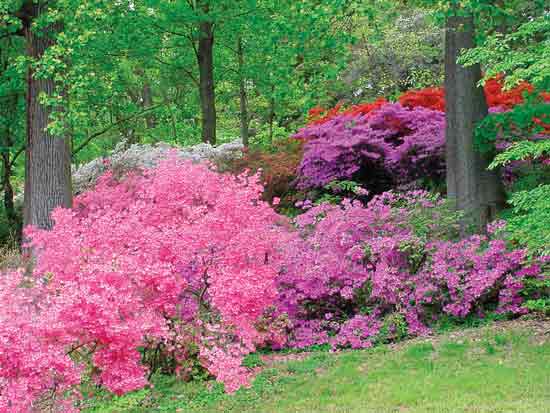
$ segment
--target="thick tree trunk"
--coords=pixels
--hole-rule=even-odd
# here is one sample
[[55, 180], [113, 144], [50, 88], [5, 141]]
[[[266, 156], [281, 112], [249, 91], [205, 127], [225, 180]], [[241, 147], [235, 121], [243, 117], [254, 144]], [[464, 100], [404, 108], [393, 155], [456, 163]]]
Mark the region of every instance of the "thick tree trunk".
[[[202, 141], [207, 143], [216, 144], [216, 121], [215, 92], [213, 62], [213, 52], [214, 40], [213, 25], [211, 21], [204, 21], [199, 24], [200, 35], [198, 43], [197, 57], [199, 69], [199, 85], [202, 120]], [[207, 3], [202, 6], [203, 12], [207, 14], [209, 10]]]
[[449, 199], [455, 203], [457, 209], [463, 211], [462, 230], [463, 235], [473, 231], [479, 232], [484, 230], [487, 222], [495, 217], [496, 212], [503, 204], [503, 192], [501, 183], [497, 172], [487, 170], [489, 161], [486, 157], [474, 150], [474, 136], [476, 124], [487, 115], [488, 111], [483, 89], [477, 85], [481, 77], [480, 66], [464, 67], [456, 63], [461, 50], [474, 47], [474, 25], [472, 17], [454, 15], [447, 18], [445, 69], [446, 110], [447, 116], [446, 139], [447, 189]]
[[238, 40], [237, 48], [239, 71], [239, 87], [240, 109], [240, 129], [241, 139], [245, 147], [248, 147], [249, 143], [249, 119], [247, 101], [247, 97], [245, 84], [244, 71], [244, 53], [242, 45], [242, 40], [240, 37]]
[[[52, 109], [39, 103], [39, 98], [42, 93], [49, 95], [55, 93], [55, 85], [53, 79], [36, 79], [33, 70], [29, 68], [27, 83], [27, 131], [25, 177], [24, 210], [24, 226], [32, 225], [42, 228], [49, 228], [53, 225], [50, 215], [53, 209], [57, 207], [71, 207], [72, 203], [70, 139], [65, 136], [53, 136], [46, 130]], [[27, 1], [24, 8], [23, 21], [28, 55], [34, 60], [40, 59], [47, 48], [54, 44], [52, 37], [60, 28], [60, 24], [55, 24], [45, 29], [39, 34], [33, 33], [32, 22], [42, 14], [47, 6], [40, 6]]]

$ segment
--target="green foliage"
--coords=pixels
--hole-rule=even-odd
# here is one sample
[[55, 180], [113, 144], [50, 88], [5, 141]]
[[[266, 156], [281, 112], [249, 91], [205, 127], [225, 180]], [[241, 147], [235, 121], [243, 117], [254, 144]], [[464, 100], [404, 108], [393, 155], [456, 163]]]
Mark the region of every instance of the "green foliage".
[[513, 161], [535, 159], [541, 158], [544, 156], [550, 156], [550, 139], [545, 140], [531, 141], [526, 140], [520, 141], [513, 144], [505, 151], [497, 155], [490, 167], [494, 168], [500, 165], [504, 166]]
[[252, 149], [267, 152], [276, 152], [280, 151], [280, 144], [283, 144], [288, 141], [288, 137], [292, 135], [292, 131], [286, 128], [276, 125], [275, 125], [270, 129], [269, 124], [257, 123], [258, 129], [253, 129], [255, 132], [254, 136], [250, 138], [250, 146]]
[[487, 117], [481, 122], [476, 130], [476, 148], [483, 152], [495, 152], [495, 144], [497, 140], [512, 143], [512, 147], [503, 153], [499, 154], [497, 161], [500, 164], [506, 163], [511, 160], [527, 159], [539, 157], [548, 152], [548, 141], [543, 139], [535, 141], [526, 139], [532, 138], [545, 132], [545, 128], [533, 121], [536, 119], [546, 119], [550, 114], [550, 104], [540, 102], [538, 98], [527, 99], [525, 104], [518, 105], [508, 112], [493, 114]]
[[451, 315], [444, 314], [440, 315], [435, 325], [434, 330], [439, 333], [444, 333], [469, 328], [479, 328], [487, 325], [495, 321], [505, 320], [508, 316], [495, 313], [487, 313], [482, 319], [476, 315], [470, 315], [465, 318], [458, 318]]
[[407, 323], [403, 315], [396, 313], [387, 315], [383, 321], [383, 325], [376, 339], [376, 343], [387, 343], [396, 342], [400, 341], [404, 339], [408, 336], [408, 332]]
[[355, 102], [371, 100], [380, 96], [395, 98], [406, 90], [435, 86], [443, 83], [443, 32], [432, 16], [432, 8], [418, 6], [411, 2], [374, 0], [370, 12], [357, 19], [357, 29], [360, 39], [354, 46], [352, 59], [342, 77], [342, 83], [339, 87], [337, 96]]
[[524, 306], [531, 311], [543, 314], [544, 315], [550, 315], [550, 272], [547, 272], [543, 278], [539, 279], [532, 279], [525, 283], [523, 294], [526, 298]]
[[[430, 209], [424, 208], [419, 205], [415, 205], [410, 223], [416, 235], [421, 239], [453, 240], [458, 238], [459, 234], [459, 225], [460, 219], [463, 214], [461, 211], [456, 211], [451, 203], [447, 200], [442, 201], [437, 194], [432, 194], [433, 201], [436, 206]], [[439, 198], [439, 203], [436, 202]]]
[[309, 193], [310, 197], [315, 200], [313, 205], [319, 205], [323, 203], [340, 204], [344, 198], [352, 200], [357, 199], [364, 199], [369, 193], [363, 189], [359, 183], [349, 180], [339, 180], [337, 181], [332, 181], [319, 190], [314, 190]]
[[521, 191], [513, 194], [510, 201], [513, 207], [514, 214], [507, 219], [507, 229], [510, 239], [519, 244], [524, 245], [534, 254], [546, 255], [550, 255], [550, 184], [541, 185], [532, 190], [526, 191]]
[[250, 353], [244, 358], [243, 363], [242, 363], [244, 367], [251, 369], [264, 366], [265, 364], [261, 357], [262, 356], [258, 353]]
[[545, 90], [550, 87], [550, 68], [547, 61], [547, 57], [550, 53], [550, 20], [546, 12], [538, 16], [533, 11], [527, 21], [520, 24], [518, 28], [510, 33], [504, 34], [500, 32], [496, 32], [486, 38], [482, 45], [465, 53], [461, 61], [468, 64], [481, 63], [486, 64], [485, 80], [501, 73], [506, 73], [506, 85], [511, 86], [517, 85], [522, 81], [528, 80], [540, 89]]

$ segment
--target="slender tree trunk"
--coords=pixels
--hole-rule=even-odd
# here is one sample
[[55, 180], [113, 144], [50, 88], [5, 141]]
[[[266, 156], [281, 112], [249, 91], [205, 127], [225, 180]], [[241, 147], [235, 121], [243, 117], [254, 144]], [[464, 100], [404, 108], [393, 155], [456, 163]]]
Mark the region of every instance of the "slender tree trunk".
[[248, 147], [249, 143], [249, 119], [247, 103], [247, 97], [245, 84], [244, 71], [244, 53], [242, 45], [242, 38], [239, 37], [238, 41], [237, 48], [239, 71], [239, 86], [240, 108], [240, 129], [241, 139], [245, 147]]
[[269, 111], [269, 115], [268, 119], [269, 125], [269, 143], [271, 144], [273, 141], [273, 131], [275, 116], [275, 98], [274, 94], [275, 90], [275, 86], [273, 84], [271, 88], [271, 93]]
[[11, 178], [13, 174], [11, 161], [9, 152], [3, 152], [2, 157], [3, 169], [2, 167], [3, 174], [2, 178], [4, 195], [3, 200], [6, 217], [10, 227], [15, 231], [15, 235], [18, 241], [20, 240], [20, 233], [21, 221], [19, 216], [16, 211], [14, 201], [14, 190], [11, 182]]
[[[11, 178], [13, 174], [12, 167], [13, 167], [9, 149], [11, 149], [13, 145], [13, 141], [11, 137], [11, 131], [8, 125], [5, 131], [4, 138], [1, 145], [8, 149], [1, 152], [2, 168], [2, 175], [1, 179], [2, 183], [3, 198], [4, 208], [7, 220], [11, 228], [16, 230], [17, 234], [16, 235], [19, 240], [19, 232], [21, 224], [20, 219], [16, 211], [14, 201], [14, 190], [11, 182]], [[17, 97], [15, 97], [13, 105], [9, 102], [10, 107], [8, 111], [15, 114], [17, 102]]]
[[474, 24], [472, 16], [460, 16], [456, 13], [447, 18], [445, 67], [446, 77], [445, 81], [447, 124], [446, 128], [447, 178], [448, 198], [455, 203], [457, 209], [463, 211], [462, 230], [463, 236], [472, 231], [480, 232], [484, 230], [488, 221], [494, 218], [497, 211], [503, 204], [503, 195], [502, 186], [497, 172], [487, 170], [489, 160], [474, 149], [474, 136], [476, 124], [489, 114], [483, 90], [478, 84], [481, 77], [480, 66], [464, 67], [456, 63], [461, 50], [474, 47]]
[[[141, 91], [141, 109], [146, 110], [153, 106], [153, 94], [151, 86], [149, 81], [144, 70], [140, 68], [136, 70], [136, 74], [143, 79], [143, 83]], [[145, 125], [147, 129], [154, 129], [157, 123], [155, 115], [152, 111], [145, 114]]]
[[[207, 143], [216, 144], [216, 121], [215, 92], [213, 62], [213, 54], [214, 38], [213, 25], [211, 21], [204, 21], [199, 24], [200, 35], [198, 43], [197, 57], [199, 69], [199, 86], [201, 107], [202, 119], [202, 141]], [[205, 3], [201, 8], [206, 15], [209, 11], [208, 3]]]
[[[153, 106], [152, 90], [149, 83], [145, 82], [142, 89], [142, 97], [143, 103], [142, 105], [144, 110], [149, 108]], [[146, 127], [149, 129], [155, 128], [156, 124], [156, 119], [154, 113], [149, 112], [145, 116]]]
[[[46, 130], [52, 109], [39, 103], [39, 98], [42, 93], [49, 95], [55, 93], [55, 84], [53, 79], [37, 79], [31, 67], [29, 69], [27, 79], [27, 126], [24, 205], [24, 226], [32, 225], [42, 228], [50, 228], [53, 223], [50, 216], [53, 209], [57, 207], [71, 207], [72, 203], [70, 139], [65, 136], [53, 136]], [[24, 5], [22, 11], [22, 18], [27, 47], [27, 54], [34, 60], [40, 59], [47, 48], [53, 45], [55, 41], [52, 37], [61, 29], [61, 24], [57, 23], [46, 28], [39, 34], [33, 33], [32, 22], [46, 11], [47, 5], [39, 5], [27, 0]]]
[[[0, 140], [0, 145], [5, 149], [0, 151], [1, 167], [1, 172], [0, 181], [2, 185], [0, 189], [3, 193], [3, 204], [8, 224], [11, 230], [15, 230], [16, 240], [20, 240], [21, 221], [19, 216], [16, 211], [14, 201], [14, 191], [11, 180], [13, 173], [13, 162], [10, 151], [13, 149], [14, 143], [12, 136], [12, 131], [11, 124], [16, 122], [19, 95], [16, 93], [5, 98], [4, 114], [6, 120], [4, 130], [1, 131]], [[1, 71], [0, 75], [3, 75], [8, 66], [8, 56], [5, 60], [0, 52]]]

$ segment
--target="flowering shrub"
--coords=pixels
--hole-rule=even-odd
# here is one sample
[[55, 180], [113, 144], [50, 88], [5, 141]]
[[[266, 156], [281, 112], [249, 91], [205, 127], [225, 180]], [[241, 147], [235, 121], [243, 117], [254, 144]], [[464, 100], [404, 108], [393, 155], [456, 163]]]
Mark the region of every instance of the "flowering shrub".
[[423, 107], [426, 108], [443, 112], [445, 111], [445, 101], [444, 90], [441, 88], [424, 88], [426, 89], [412, 90], [406, 92], [397, 99], [402, 106], [409, 108]]
[[389, 192], [373, 198], [366, 208], [359, 202], [345, 202], [341, 205], [320, 205], [309, 209], [295, 220], [304, 240], [289, 248], [290, 262], [279, 280], [279, 308], [288, 314], [294, 327], [291, 345], [299, 347], [328, 343], [334, 346], [368, 347], [379, 338], [384, 328], [387, 334], [399, 326], [398, 320], [404, 320], [409, 334], [415, 335], [425, 333], [438, 316], [445, 313], [460, 318], [494, 309], [503, 312], [522, 313], [520, 292], [525, 278], [539, 276], [540, 268], [536, 265], [525, 265], [526, 254], [523, 250], [507, 251], [504, 241], [485, 236], [475, 236], [455, 242], [457, 217], [450, 213], [441, 199], [422, 190], [401, 195]]
[[[129, 175], [119, 182], [110, 172], [100, 178], [95, 189], [76, 198], [74, 210], [60, 209], [54, 212], [55, 225], [52, 231], [29, 230], [28, 235], [38, 259], [33, 277], [27, 283], [14, 274], [1, 276], [0, 320], [11, 320], [0, 327], [0, 346], [10, 350], [0, 352], [0, 412], [15, 411], [9, 407], [19, 402], [17, 412], [31, 411], [29, 402], [49, 392], [62, 392], [79, 381], [82, 365], [89, 364], [95, 381], [118, 394], [146, 386], [147, 367], [142, 364], [139, 349], [157, 348], [172, 355], [176, 362], [185, 356], [185, 343], [191, 341], [198, 347], [203, 365], [232, 391], [248, 383], [248, 374], [240, 365], [243, 356], [275, 335], [258, 329], [257, 324], [277, 296], [275, 282], [288, 232], [284, 228], [282, 219], [261, 198], [262, 188], [257, 177], [223, 175], [212, 171], [208, 166], [180, 160], [174, 155], [157, 167]], [[23, 305], [34, 308], [32, 312], [25, 311]]]
[[74, 193], [78, 194], [92, 188], [99, 177], [109, 170], [113, 171], [118, 176], [134, 170], [154, 167], [171, 153], [177, 153], [180, 158], [195, 161], [211, 161], [215, 163], [223, 163], [232, 161], [241, 158], [244, 147], [240, 140], [232, 141], [215, 147], [206, 143], [201, 143], [193, 146], [177, 148], [172, 147], [164, 143], [154, 145], [144, 144], [134, 144], [128, 147], [122, 142], [116, 146], [111, 156], [104, 158], [99, 158], [74, 168], [72, 176]]
[[398, 183], [406, 183], [422, 177], [436, 180], [443, 176], [444, 137], [445, 123], [443, 113], [422, 108], [407, 109], [399, 104], [387, 104], [365, 115], [343, 114], [319, 125], [309, 126], [299, 131], [294, 137], [305, 140], [304, 156], [298, 170], [300, 178], [299, 183], [301, 187], [319, 187], [338, 179], [351, 179], [364, 183], [371, 192], [381, 192]]
[[389, 102], [384, 98], [379, 98], [371, 103], [365, 103], [351, 106], [351, 107], [342, 111], [342, 104], [337, 104], [334, 108], [327, 110], [320, 107], [313, 107], [308, 113], [308, 125], [319, 125], [327, 122], [340, 115], [344, 115], [359, 116], [366, 115], [378, 109]]
[[72, 398], [62, 400], [65, 393], [80, 381], [81, 368], [72, 362], [61, 345], [53, 344], [57, 337], [47, 333], [49, 320], [48, 307], [49, 301], [46, 292], [47, 286], [36, 280], [25, 277], [22, 273], [13, 271], [0, 275], [0, 413], [30, 412], [32, 405], [39, 407], [56, 406], [58, 410], [47, 410], [52, 411], [72, 412]]
[[275, 198], [281, 198], [281, 203], [279, 207], [283, 208], [290, 206], [288, 202], [292, 202], [292, 184], [296, 177], [296, 170], [301, 160], [303, 151], [301, 142], [288, 139], [287, 141], [277, 144], [272, 152], [251, 149], [245, 152], [243, 157], [235, 160], [229, 164], [229, 170], [235, 173], [241, 173], [247, 170], [254, 172], [260, 171], [262, 181], [264, 188], [263, 199], [270, 202]]
[[507, 109], [510, 109], [517, 105], [524, 103], [524, 95], [533, 93], [534, 87], [530, 84], [526, 82], [523, 82], [513, 88], [508, 90], [504, 90], [504, 80], [503, 76], [497, 76], [496, 78], [492, 78], [486, 81], [484, 87], [485, 94], [488, 106], [491, 107], [503, 107]]
[[[391, 104], [381, 98], [374, 102], [343, 109], [341, 105], [329, 110], [315, 108], [310, 112], [309, 123], [294, 136], [305, 141], [303, 158], [298, 171], [300, 188], [322, 187], [332, 180], [352, 179], [365, 185], [374, 193], [380, 193], [393, 187], [397, 184], [406, 184], [423, 177], [431, 183], [437, 182], [443, 177], [444, 163], [445, 101], [443, 88], [436, 87], [408, 91], [398, 98], [399, 104]], [[541, 136], [546, 137], [550, 131], [548, 104], [542, 101], [548, 99], [547, 94], [540, 94], [543, 98], [535, 105], [523, 105], [526, 94], [533, 94], [534, 89], [529, 83], [522, 83], [509, 90], [504, 90], [504, 79], [500, 76], [487, 81], [484, 88], [491, 115], [484, 122], [479, 140], [484, 146], [488, 141], [491, 151], [497, 139], [497, 150], [504, 150], [514, 139], [509, 136], [513, 133], [521, 138], [537, 139]]]
[[[531, 95], [534, 91], [534, 87], [527, 82], [523, 82], [516, 86], [508, 90], [504, 90], [504, 80], [503, 76], [499, 76], [487, 80], [484, 85], [484, 91], [488, 108], [500, 108], [504, 110], [508, 110], [520, 104], [524, 103], [524, 95]], [[410, 90], [401, 95], [398, 100], [404, 106], [412, 108], [417, 107], [423, 107], [435, 110], [445, 111], [445, 90], [441, 87], [436, 87], [417, 90]]]

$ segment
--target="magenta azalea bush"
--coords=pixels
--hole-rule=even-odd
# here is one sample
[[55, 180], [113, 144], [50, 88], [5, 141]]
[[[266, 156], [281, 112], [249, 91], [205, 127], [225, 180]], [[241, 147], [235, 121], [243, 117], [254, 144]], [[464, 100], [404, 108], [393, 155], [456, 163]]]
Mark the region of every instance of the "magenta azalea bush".
[[409, 335], [423, 334], [443, 314], [461, 318], [473, 314], [482, 315], [487, 311], [523, 313], [521, 291], [525, 277], [537, 277], [541, 272], [540, 266], [527, 264], [525, 250], [508, 251], [504, 241], [486, 236], [474, 236], [458, 241], [453, 241], [456, 219], [447, 210], [443, 200], [426, 192], [416, 191], [401, 195], [390, 192], [377, 196], [365, 207], [361, 203], [346, 201], [341, 205], [323, 204], [310, 209], [296, 219], [303, 241], [298, 241], [289, 251], [289, 264], [279, 279], [279, 308], [289, 316], [293, 326], [291, 345], [301, 347], [330, 343], [333, 347], [350, 346], [354, 348], [367, 347], [401, 325]]
[[27, 234], [37, 257], [33, 274], [8, 273], [0, 275], [0, 412], [30, 412], [38, 400], [68, 400], [64, 406], [69, 412], [76, 385], [86, 371], [96, 383], [119, 395], [147, 385], [148, 368], [142, 361], [142, 353], [150, 349], [158, 349], [173, 358], [176, 364], [183, 364], [189, 345], [198, 346], [200, 362], [231, 392], [249, 383], [250, 374], [241, 364], [243, 357], [267, 341], [285, 340], [274, 328], [258, 328], [277, 296], [276, 280], [290, 233], [285, 227], [285, 222], [261, 197], [262, 189], [257, 176], [219, 174], [206, 165], [179, 160], [173, 157], [154, 168], [131, 174], [120, 182], [107, 173], [100, 179], [96, 188], [76, 198], [74, 210], [60, 209], [54, 212], [55, 225], [52, 231], [29, 230]]
[[298, 170], [298, 183], [301, 188], [321, 187], [335, 180], [350, 179], [363, 183], [371, 192], [380, 193], [397, 184], [405, 184], [420, 178], [436, 180], [444, 177], [445, 131], [445, 114], [439, 111], [418, 107], [410, 109], [397, 104], [385, 104], [378, 109], [365, 115], [344, 114], [337, 116], [322, 124], [312, 124], [299, 131], [294, 137], [305, 141], [304, 155]]

